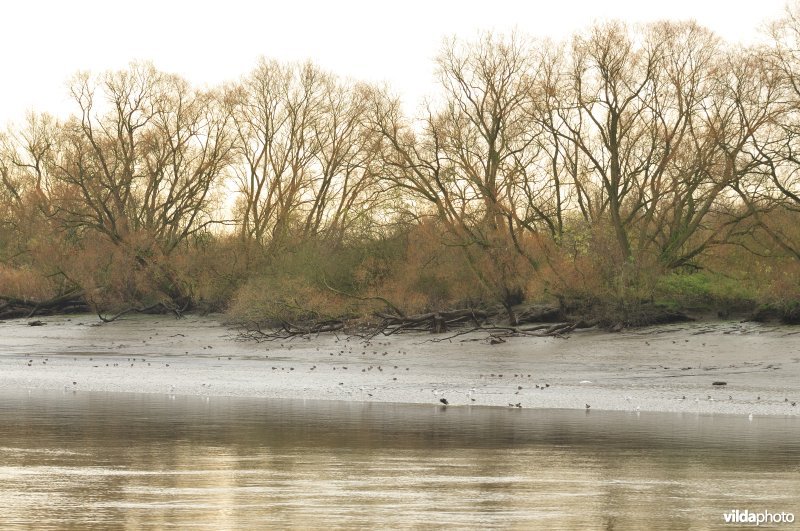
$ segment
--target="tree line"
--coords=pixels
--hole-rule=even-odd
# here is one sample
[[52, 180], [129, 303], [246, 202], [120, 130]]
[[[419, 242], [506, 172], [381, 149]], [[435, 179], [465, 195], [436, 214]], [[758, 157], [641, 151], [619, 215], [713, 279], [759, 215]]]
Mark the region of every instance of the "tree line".
[[741, 295], [794, 304], [800, 299], [800, 158], [800, 22], [796, 6], [771, 25], [765, 43], [746, 47], [729, 45], [695, 22], [660, 22], [634, 28], [617, 21], [592, 26], [565, 43], [544, 42], [521, 35], [484, 34], [472, 41], [447, 40], [436, 60], [439, 89], [414, 116], [389, 88], [344, 79], [309, 63], [285, 63], [264, 59], [240, 80], [204, 90], [146, 63], [133, 63], [127, 70], [74, 76], [69, 86], [74, 111], [66, 120], [35, 112], [0, 136], [0, 303], [0, 310], [17, 314], [67, 300], [102, 313], [156, 307], [180, 312], [193, 306], [231, 311], [249, 319], [320, 318], [336, 314], [363, 315], [387, 305], [395, 312], [501, 304], [514, 321], [514, 307], [527, 300], [554, 300], [627, 310], [677, 291], [690, 298], [700, 277], [704, 295], [750, 277], [762, 287]]

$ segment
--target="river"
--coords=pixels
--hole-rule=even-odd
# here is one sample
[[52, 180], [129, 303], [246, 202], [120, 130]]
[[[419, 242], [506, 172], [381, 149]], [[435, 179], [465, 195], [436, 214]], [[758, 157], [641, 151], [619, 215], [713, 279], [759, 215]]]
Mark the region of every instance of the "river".
[[0, 401], [0, 528], [75, 529], [407, 528], [626, 529], [727, 528], [722, 515], [736, 509], [800, 514], [800, 419], [788, 416], [747, 417], [738, 415], [502, 408], [217, 397], [71, 391], [3, 390]]

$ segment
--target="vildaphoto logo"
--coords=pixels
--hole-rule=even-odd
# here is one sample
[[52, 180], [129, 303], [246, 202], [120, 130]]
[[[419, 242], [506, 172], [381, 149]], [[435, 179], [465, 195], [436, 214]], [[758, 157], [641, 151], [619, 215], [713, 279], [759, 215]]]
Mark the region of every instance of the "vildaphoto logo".
[[722, 514], [726, 523], [749, 524], [753, 524], [757, 526], [763, 524], [788, 523], [794, 523], [795, 519], [794, 514], [785, 512], [773, 513], [768, 511], [754, 512], [747, 509], [743, 510], [736, 509]]

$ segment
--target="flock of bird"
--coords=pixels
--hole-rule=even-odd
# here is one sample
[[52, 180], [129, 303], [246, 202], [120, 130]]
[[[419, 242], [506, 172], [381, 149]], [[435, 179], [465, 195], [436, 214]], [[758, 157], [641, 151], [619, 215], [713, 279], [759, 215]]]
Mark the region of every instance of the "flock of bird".
[[[344, 343], [337, 339], [337, 346], [326, 354], [332, 357], [346, 355], [350, 361], [340, 364], [323, 364], [333, 371], [359, 371], [363, 373], [391, 373], [392, 382], [397, 381], [399, 376], [412, 369], [407, 366], [401, 368], [398, 361], [391, 361], [394, 357], [395, 352], [390, 353], [387, 347], [391, 346], [389, 342], [374, 342], [366, 341], [360, 344]], [[492, 388], [482, 387], [480, 392], [475, 386], [466, 391], [463, 403], [467, 405], [476, 404], [481, 394], [490, 393], [494, 395], [518, 395], [526, 389], [521, 385], [516, 385], [510, 389], [504, 385], [498, 387], [495, 383], [501, 381], [517, 383], [522, 379], [530, 382], [531, 374], [515, 373], [499, 373], [478, 374], [479, 381], [494, 381]], [[452, 405], [453, 394], [464, 392], [453, 389], [446, 391], [436, 387], [431, 390], [435, 401], [445, 407]], [[273, 362], [280, 359], [285, 359], [285, 352], [293, 350], [293, 345], [281, 342], [277, 357], [272, 358]], [[364, 396], [373, 397], [373, 391], [379, 387], [368, 387], [363, 385], [358, 387], [362, 401]], [[272, 371], [296, 371], [294, 366], [283, 366], [279, 363], [270, 366]], [[531, 389], [542, 390], [551, 388], [550, 382], [540, 382], [526, 388]], [[144, 357], [137, 358], [126, 358], [132, 368], [137, 361], [152, 366]], [[379, 363], [373, 361], [368, 364], [363, 361], [351, 359], [354, 355], [363, 359], [376, 358], [383, 361]], [[522, 400], [507, 402], [508, 407], [522, 409]], [[64, 390], [76, 391], [78, 382], [73, 380], [71, 384], [64, 385]], [[396, 352], [402, 359], [408, 352], [400, 347]], [[793, 407], [797, 406], [797, 401], [790, 401], [788, 397], [783, 400]], [[104, 365], [116, 367], [120, 366], [120, 362], [112, 361]], [[169, 384], [169, 394], [176, 392], [175, 384]], [[713, 402], [721, 399], [707, 395], [705, 400]], [[312, 372], [320, 368], [314, 363], [308, 370]], [[713, 386], [724, 386], [727, 382], [713, 382]], [[201, 387], [209, 390], [212, 384], [202, 383]], [[315, 347], [316, 352], [324, 352], [325, 348]], [[590, 410], [592, 405], [585, 402], [585, 410]], [[26, 363], [30, 367], [34, 363], [31, 357]], [[578, 384], [592, 384], [587, 380], [581, 380]], [[637, 405], [631, 410], [639, 412], [641, 407]], [[627, 395], [624, 400], [631, 402], [633, 397]], [[50, 358], [44, 358], [41, 363], [46, 365]], [[171, 364], [162, 362], [164, 368], [169, 368]], [[203, 346], [203, 350], [214, 348], [210, 345]], [[223, 361], [225, 356], [217, 356], [217, 360]], [[728, 400], [734, 400], [733, 395], [728, 394]], [[678, 400], [688, 400], [684, 394]], [[695, 396], [694, 401], [699, 402], [700, 398]], [[339, 382], [339, 386], [345, 386], [344, 382]], [[456, 404], [461, 404], [462, 400], [456, 400]], [[496, 402], [488, 399], [487, 404]], [[89, 356], [88, 361], [93, 362], [93, 358]], [[265, 358], [269, 359], [271, 355], [267, 354]], [[226, 360], [233, 360], [229, 355]], [[268, 352], [276, 353], [267, 348]], [[74, 362], [79, 359], [74, 357]], [[762, 400], [760, 396], [756, 400]]]

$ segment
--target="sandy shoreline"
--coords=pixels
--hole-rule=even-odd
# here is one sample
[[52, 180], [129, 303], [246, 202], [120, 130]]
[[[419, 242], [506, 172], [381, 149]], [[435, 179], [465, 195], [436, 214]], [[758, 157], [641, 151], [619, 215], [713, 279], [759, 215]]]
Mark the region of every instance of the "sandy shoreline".
[[520, 405], [524, 408], [556, 408], [614, 410], [792, 416], [800, 415], [800, 328], [732, 322], [697, 323], [654, 327], [613, 334], [589, 331], [572, 334], [569, 338], [513, 338], [498, 346], [477, 340], [484, 335], [460, 336], [448, 341], [431, 341], [445, 336], [419, 335], [379, 336], [369, 343], [342, 335], [271, 342], [235, 341], [235, 333], [211, 317], [190, 317], [179, 320], [168, 317], [136, 316], [100, 326], [95, 316], [44, 317], [45, 326], [30, 327], [25, 319], [0, 322], [0, 389], [32, 389], [165, 394], [414, 403], [437, 403], [444, 397], [453, 407]]

